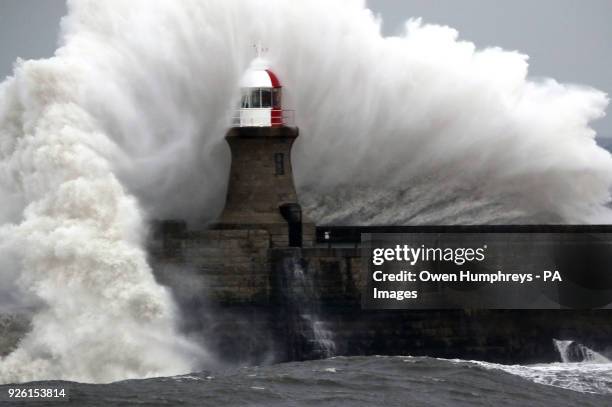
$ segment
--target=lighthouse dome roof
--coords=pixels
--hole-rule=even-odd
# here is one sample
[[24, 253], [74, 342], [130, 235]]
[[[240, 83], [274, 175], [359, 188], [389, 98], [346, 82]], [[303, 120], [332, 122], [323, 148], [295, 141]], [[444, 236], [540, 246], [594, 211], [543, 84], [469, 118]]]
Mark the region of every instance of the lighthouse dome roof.
[[245, 73], [241, 80], [241, 87], [246, 88], [280, 88], [281, 84], [276, 75], [269, 67], [269, 63], [265, 59], [258, 57], [252, 61], [248, 69]]

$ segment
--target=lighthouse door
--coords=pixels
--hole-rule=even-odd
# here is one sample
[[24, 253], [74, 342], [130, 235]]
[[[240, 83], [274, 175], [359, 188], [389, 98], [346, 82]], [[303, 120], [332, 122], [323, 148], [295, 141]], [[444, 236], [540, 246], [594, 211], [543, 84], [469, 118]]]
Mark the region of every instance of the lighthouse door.
[[280, 211], [283, 217], [288, 223], [288, 238], [290, 247], [302, 247], [302, 215], [301, 206], [296, 203], [288, 203], [280, 206]]

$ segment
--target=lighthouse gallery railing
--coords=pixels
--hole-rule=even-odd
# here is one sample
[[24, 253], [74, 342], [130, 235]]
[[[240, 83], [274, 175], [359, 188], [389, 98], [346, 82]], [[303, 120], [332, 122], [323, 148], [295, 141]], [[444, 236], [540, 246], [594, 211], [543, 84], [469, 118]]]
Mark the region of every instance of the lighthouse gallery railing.
[[[271, 125], [274, 126], [278, 126], [282, 125], [291, 127], [295, 126], [295, 110], [286, 110], [263, 108], [249, 108], [247, 109], [239, 109], [235, 110], [231, 118], [231, 126], [235, 127], [248, 126], [262, 127]], [[259, 114], [266, 115], [270, 112], [270, 124], [263, 124], [258, 120], [256, 119]], [[249, 122], [248, 118], [244, 119], [247, 115], [244, 113], [248, 113], [248, 116], [254, 118], [254, 122]]]

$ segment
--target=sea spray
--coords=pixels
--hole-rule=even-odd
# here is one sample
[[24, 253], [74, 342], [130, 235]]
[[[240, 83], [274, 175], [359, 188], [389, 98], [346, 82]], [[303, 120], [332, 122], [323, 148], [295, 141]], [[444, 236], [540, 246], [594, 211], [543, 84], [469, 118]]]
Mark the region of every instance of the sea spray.
[[528, 79], [528, 57], [496, 48], [479, 49], [472, 43], [458, 39], [457, 30], [410, 20], [399, 37], [386, 38], [380, 35], [380, 21], [359, 1], [220, 1], [137, 1], [70, 2], [70, 17], [64, 21], [65, 45], [57, 55], [86, 62], [81, 104], [121, 148], [113, 163], [118, 177], [154, 217], [187, 217], [191, 220], [215, 220], [223, 207], [230, 155], [223, 138], [238, 98], [240, 76], [254, 56], [253, 44], [261, 41], [269, 51], [267, 57], [284, 86], [285, 108], [294, 109], [301, 134], [293, 150], [294, 172], [300, 200], [316, 222], [337, 224], [562, 223], [609, 222], [609, 188], [612, 183], [612, 160], [609, 153], [598, 146], [589, 122], [603, 116], [608, 100], [604, 93], [587, 87], [561, 84], [549, 79], [534, 81]]
[[19, 286], [18, 304], [34, 310], [32, 331], [0, 365], [1, 381], [52, 378], [103, 381], [191, 370], [196, 350], [176, 333], [173, 304], [167, 291], [155, 283], [145, 259], [142, 223], [146, 215], [157, 218], [183, 216], [193, 220], [214, 220], [222, 208], [230, 155], [222, 139], [237, 101], [240, 76], [253, 56], [252, 45], [259, 40], [270, 50], [267, 56], [284, 84], [287, 108], [294, 108], [301, 134], [292, 153], [299, 196], [312, 218], [320, 223], [355, 224], [608, 222], [612, 161], [609, 153], [598, 146], [589, 122], [603, 116], [608, 100], [603, 92], [580, 86], [529, 80], [527, 56], [494, 48], [478, 50], [474, 44], [459, 40], [456, 30], [411, 20], [400, 37], [382, 38], [379, 21], [362, 1], [198, 0], [69, 1], [58, 52], [52, 60], [20, 63], [14, 77], [0, 85], [0, 110], [0, 243], [3, 287]]
[[275, 270], [276, 282], [280, 287], [281, 296], [280, 301], [280, 314], [287, 324], [287, 330], [286, 334], [288, 345], [289, 356], [291, 360], [300, 360], [333, 357], [336, 351], [336, 346], [330, 324], [320, 319], [320, 294], [314, 274], [315, 270], [310, 268], [299, 256], [300, 252], [296, 251], [285, 257]]
[[582, 363], [605, 364], [611, 363], [610, 360], [603, 355], [577, 342], [570, 340], [561, 340], [553, 339], [553, 343], [563, 363]]
[[3, 110], [0, 130], [4, 141], [2, 153], [2, 186], [22, 192], [27, 205], [19, 222], [0, 227], [1, 254], [19, 258], [17, 287], [22, 295], [38, 304], [32, 317], [31, 330], [21, 341], [17, 350], [0, 360], [0, 382], [16, 382], [49, 379], [61, 379], [94, 382], [107, 382], [127, 378], [166, 375], [188, 372], [195, 368], [204, 355], [196, 346], [181, 338], [175, 327], [176, 316], [169, 293], [155, 282], [142, 248], [143, 220], [135, 199], [129, 196], [113, 174], [105, 156], [112, 142], [97, 130], [94, 120], [76, 102], [73, 95], [79, 91], [74, 82], [79, 73], [78, 66], [65, 67], [60, 59], [23, 63], [17, 69], [15, 77], [4, 85], [3, 100], [13, 107], [14, 111]]

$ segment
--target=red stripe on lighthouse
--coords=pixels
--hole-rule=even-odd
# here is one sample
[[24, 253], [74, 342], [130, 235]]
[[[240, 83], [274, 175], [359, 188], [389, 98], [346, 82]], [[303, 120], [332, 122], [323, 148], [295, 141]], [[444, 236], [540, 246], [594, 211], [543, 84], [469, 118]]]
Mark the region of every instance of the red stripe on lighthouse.
[[272, 85], [273, 88], [280, 88], [281, 86], [280, 82], [277, 77], [271, 70], [267, 69], [266, 70], [266, 71], [270, 78]]

